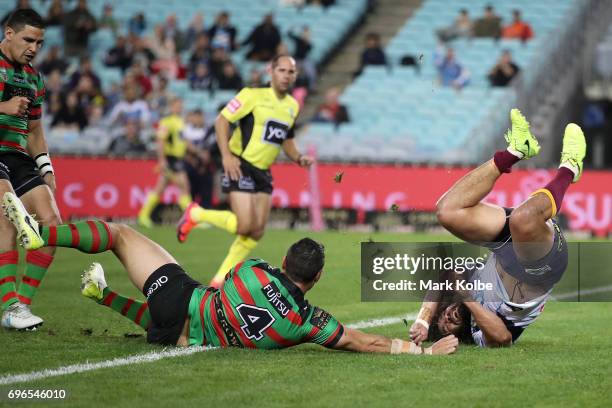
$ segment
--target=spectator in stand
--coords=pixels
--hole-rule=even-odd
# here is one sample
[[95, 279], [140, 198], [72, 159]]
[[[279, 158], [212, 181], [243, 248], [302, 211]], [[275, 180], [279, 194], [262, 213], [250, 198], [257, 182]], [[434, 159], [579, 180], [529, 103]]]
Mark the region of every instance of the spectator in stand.
[[359, 70], [355, 73], [355, 77], [356, 76], [360, 75], [364, 68], [369, 65], [387, 65], [387, 61], [386, 56], [382, 47], [379, 34], [375, 33], [368, 33], [366, 36], [366, 41], [365, 48], [362, 52]]
[[15, 8], [7, 12], [0, 21], [0, 25], [2, 28], [2, 37], [4, 33], [4, 29], [6, 22], [7, 22], [9, 17], [14, 11], [22, 9], [28, 9], [32, 8], [32, 7], [29, 0], [16, 0], [15, 4]]
[[203, 33], [196, 38], [193, 52], [189, 60], [188, 65], [188, 72], [192, 74], [195, 70], [195, 67], [200, 63], [209, 64], [211, 57], [211, 50], [209, 42], [209, 38], [207, 34]]
[[55, 70], [59, 70], [63, 75], [68, 67], [68, 64], [64, 58], [60, 54], [61, 50], [59, 46], [52, 46], [49, 50], [44, 59], [39, 65], [39, 69], [43, 74], [47, 75], [51, 72]]
[[62, 102], [63, 98], [62, 94], [58, 92], [55, 92], [49, 95], [45, 109], [46, 107], [46, 112], [51, 120], [51, 122], [60, 110], [62, 106]]
[[316, 115], [313, 121], [318, 122], [322, 122], [333, 123], [337, 125], [341, 123], [349, 122], [350, 118], [346, 106], [341, 104], [338, 98], [340, 94], [340, 90], [334, 86], [326, 92], [325, 99], [325, 103], [320, 106]]
[[64, 38], [65, 54], [68, 56], [79, 56], [86, 55], [90, 34], [96, 31], [97, 27], [96, 19], [88, 9], [86, 0], [78, 0], [77, 6], [71, 11], [64, 15], [63, 28], [64, 26]]
[[142, 129], [150, 126], [151, 113], [146, 102], [139, 97], [139, 90], [138, 85], [132, 82], [129, 82], [124, 85], [123, 99], [115, 105], [109, 115], [109, 121], [111, 125], [125, 125], [126, 122], [130, 120], [138, 120]]
[[229, 13], [226, 11], [222, 11], [217, 16], [214, 24], [208, 31], [208, 35], [210, 39], [212, 46], [224, 48], [228, 53], [237, 49], [236, 39], [237, 33], [236, 29], [229, 21]]
[[77, 86], [82, 76], [86, 76], [90, 78], [94, 84], [95, 88], [101, 89], [101, 82], [97, 74], [93, 70], [90, 58], [86, 56], [80, 58], [79, 69], [74, 72], [71, 76], [68, 83], [68, 87], [72, 89]]
[[256, 88], [263, 87], [264, 85], [263, 79], [263, 75], [261, 71], [254, 67], [255, 68], [252, 68], [249, 74], [249, 79], [247, 83], [247, 86], [252, 88]]
[[525, 42], [531, 39], [534, 35], [532, 28], [530, 25], [522, 20], [521, 11], [516, 9], [513, 12], [513, 22], [507, 26], [503, 28], [502, 35], [503, 38], [512, 39], [519, 39]]
[[237, 91], [243, 88], [243, 81], [241, 76], [238, 72], [234, 64], [230, 61], [226, 61], [223, 66], [222, 74], [218, 80], [218, 88], [222, 90], [235, 90]]
[[473, 34], [473, 23], [471, 20], [467, 9], [460, 9], [459, 14], [451, 26], [446, 27], [438, 30], [436, 33], [441, 42], [447, 42], [453, 40], [457, 38], [470, 38]]
[[75, 130], [83, 130], [87, 125], [87, 115], [84, 109], [80, 106], [76, 92], [69, 92], [63, 102], [59, 111], [53, 118], [51, 125], [52, 128], [57, 128]]
[[312, 46], [310, 38], [311, 34], [310, 30], [308, 26], [304, 26], [300, 34], [297, 35], [290, 31], [288, 36], [295, 42], [295, 51], [293, 56], [301, 70], [306, 76], [308, 80], [308, 89], [313, 89], [315, 85], [317, 76], [316, 67], [313, 61], [307, 58], [312, 49]]
[[53, 0], [50, 6], [47, 14], [47, 18], [45, 20], [46, 27], [62, 25], [64, 16], [64, 11], [63, 4], [62, 0]]
[[141, 90], [141, 94], [145, 99], [152, 90], [153, 86], [151, 78], [148, 74], [145, 67], [139, 62], [135, 62], [130, 68], [130, 74], [133, 79], [140, 88]]
[[61, 70], [56, 69], [49, 72], [51, 73], [46, 74], [45, 83], [45, 101], [49, 102], [54, 94], [58, 94], [57, 95], [61, 96], [63, 92], [63, 88], [62, 75]]
[[166, 19], [165, 23], [163, 26], [163, 39], [171, 39], [174, 44], [174, 47], [177, 52], [183, 51], [187, 47], [185, 35], [178, 26], [177, 18], [176, 14], [170, 14]]
[[145, 32], [147, 27], [146, 20], [144, 13], [140, 12], [135, 15], [128, 20], [128, 30], [130, 34], [134, 34], [139, 37]]
[[475, 37], [488, 37], [498, 39], [501, 35], [501, 17], [495, 14], [493, 7], [494, 6], [488, 5], [485, 8], [484, 16], [475, 20], [473, 30]]
[[140, 126], [138, 120], [132, 120], [127, 120], [123, 129], [123, 132], [111, 142], [108, 151], [109, 154], [121, 155], [138, 154], [146, 153], [147, 150], [140, 138]]
[[186, 49], [191, 49], [199, 36], [203, 34], [206, 35], [206, 31], [204, 25], [204, 17], [203, 13], [199, 12], [194, 15], [194, 16], [187, 29], [185, 36]]
[[269, 61], [275, 54], [276, 49], [281, 42], [280, 32], [274, 22], [272, 13], [271, 13], [264, 16], [262, 23], [255, 27], [243, 43], [243, 45], [251, 45], [251, 50], [247, 53], [247, 57], [249, 60], [265, 62]]
[[519, 74], [520, 68], [513, 62], [511, 54], [509, 50], [505, 50], [496, 64], [491, 70], [488, 75], [491, 86], [498, 87], [504, 87], [510, 84], [511, 81]]
[[214, 78], [206, 65], [201, 63], [197, 65], [194, 73], [190, 75], [189, 80], [191, 90], [211, 91], [214, 86]]
[[158, 76], [156, 81], [153, 82], [153, 91], [149, 94], [148, 98], [148, 102], [151, 109], [153, 113], [157, 116], [156, 119], [160, 117], [165, 116], [167, 113], [168, 106], [171, 100], [175, 98], [175, 96], [168, 88], [168, 79], [163, 76]]
[[166, 36], [163, 25], [156, 25], [153, 35], [149, 40], [151, 48], [156, 57], [150, 70], [155, 73], [161, 73], [172, 79], [177, 78], [178, 74], [179, 66], [177, 59], [178, 56], [175, 42], [172, 36]]
[[79, 67], [70, 77], [68, 83], [68, 88], [73, 88], [77, 86], [81, 78], [85, 76], [90, 78], [96, 88], [101, 88], [101, 82], [98, 75], [94, 72], [92, 67], [91, 60], [88, 56], [84, 56], [79, 59]]
[[96, 86], [92, 80], [90, 76], [82, 76], [77, 84], [76, 88], [73, 88], [77, 95], [79, 102], [80, 106], [89, 114], [93, 106], [104, 106], [105, 100], [100, 88]]
[[103, 8], [103, 13], [100, 18], [98, 27], [102, 29], [103, 28], [110, 29], [115, 36], [117, 35], [118, 27], [118, 23], [113, 13], [113, 8], [111, 4], [105, 4]]
[[156, 57], [154, 53], [150, 48], [147, 39], [139, 37], [133, 33], [131, 33], [128, 38], [129, 49], [131, 49], [132, 57], [132, 63], [138, 62], [145, 66], [150, 70], [154, 62]]
[[215, 48], [213, 50], [211, 58], [208, 64], [209, 69], [214, 78], [218, 80], [222, 76], [224, 63], [230, 60], [230, 59], [224, 48]]
[[132, 51], [128, 47], [127, 39], [123, 36], [118, 36], [116, 40], [115, 45], [110, 49], [108, 51], [104, 59], [104, 64], [109, 67], [115, 67], [120, 68], [123, 73], [132, 65], [133, 59]]
[[444, 47], [438, 47], [434, 57], [434, 62], [437, 69], [441, 85], [446, 86], [452, 86], [458, 91], [468, 84], [470, 75], [468, 71], [457, 61], [454, 50], [453, 48], [449, 47], [444, 50]]

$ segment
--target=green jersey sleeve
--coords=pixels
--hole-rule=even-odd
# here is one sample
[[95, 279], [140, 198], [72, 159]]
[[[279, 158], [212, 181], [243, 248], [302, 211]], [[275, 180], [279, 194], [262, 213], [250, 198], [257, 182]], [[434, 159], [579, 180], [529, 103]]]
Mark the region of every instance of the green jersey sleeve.
[[318, 307], [313, 307], [307, 322], [304, 326], [308, 331], [305, 341], [318, 344], [327, 347], [332, 347], [337, 343], [344, 333], [344, 328], [342, 324], [329, 313]]

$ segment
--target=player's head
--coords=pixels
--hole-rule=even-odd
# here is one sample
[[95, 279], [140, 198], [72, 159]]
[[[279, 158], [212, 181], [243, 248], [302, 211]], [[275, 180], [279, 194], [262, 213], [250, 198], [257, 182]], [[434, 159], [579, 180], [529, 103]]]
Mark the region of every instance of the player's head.
[[296, 81], [297, 75], [297, 70], [296, 61], [291, 56], [285, 55], [277, 55], [272, 60], [269, 68], [269, 72], [271, 79], [271, 86], [276, 92], [284, 94], [288, 92]]
[[437, 312], [432, 319], [432, 324], [429, 331], [429, 339], [435, 341], [450, 334], [456, 335], [460, 342], [468, 343], [472, 341], [470, 329], [471, 316], [469, 311], [466, 306], [461, 303], [452, 303], [446, 302], [440, 304]]
[[322, 272], [325, 260], [324, 248], [323, 245], [309, 238], [304, 238], [291, 245], [283, 261], [283, 268], [287, 276], [294, 282], [304, 285], [309, 288], [317, 282]]
[[8, 55], [7, 56], [16, 62], [23, 65], [29, 63], [34, 59], [41, 48], [44, 40], [44, 30], [45, 26], [42, 17], [35, 11], [31, 9], [20, 9], [13, 12], [9, 17], [6, 23], [5, 30], [5, 40], [7, 47]]

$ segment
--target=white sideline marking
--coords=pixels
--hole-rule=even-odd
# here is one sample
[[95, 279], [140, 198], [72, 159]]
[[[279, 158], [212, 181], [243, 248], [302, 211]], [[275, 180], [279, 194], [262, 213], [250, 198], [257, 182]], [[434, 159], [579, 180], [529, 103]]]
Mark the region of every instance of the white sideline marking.
[[[48, 369], [13, 375], [7, 375], [0, 377], [0, 385], [7, 385], [32, 381], [101, 369], [136, 364], [152, 362], [167, 358], [171, 358], [189, 355], [196, 353], [217, 349], [217, 347], [194, 346], [187, 348], [175, 348], [118, 358], [92, 363], [88, 362], [64, 366], [54, 369]], [[366, 320], [344, 325], [348, 328], [355, 329], [359, 329], [384, 326], [399, 323], [404, 319], [411, 320], [416, 318], [416, 315], [407, 315], [402, 317], [394, 317]]]
[[559, 300], [575, 298], [579, 295], [588, 295], [592, 294], [603, 293], [612, 291], [612, 285], [608, 285], [610, 286], [605, 286], [577, 291], [551, 296], [551, 300]]

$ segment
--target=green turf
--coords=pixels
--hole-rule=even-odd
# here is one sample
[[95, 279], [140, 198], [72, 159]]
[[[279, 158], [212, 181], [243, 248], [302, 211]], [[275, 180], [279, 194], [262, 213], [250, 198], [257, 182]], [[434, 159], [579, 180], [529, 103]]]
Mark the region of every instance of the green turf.
[[[105, 369], [0, 388], [0, 405], [8, 402], [6, 395], [9, 389], [66, 389], [69, 397], [60, 405], [75, 406], [187, 406], [435, 406], [610, 406], [612, 402], [612, 303], [570, 303], [550, 302], [543, 314], [513, 348], [500, 350], [483, 350], [468, 346], [461, 348], [456, 355], [444, 357], [365, 355], [331, 351], [308, 345], [282, 351], [220, 350], [126, 367]], [[99, 361], [160, 349], [146, 344], [143, 337], [125, 338], [125, 333], [143, 333], [138, 327], [108, 309], [79, 296], [79, 274], [93, 259], [104, 264], [109, 283], [116, 290], [138, 296], [118, 263], [108, 254], [89, 256], [62, 248], [35, 301], [33, 310], [45, 318], [43, 329], [33, 333], [0, 332], [0, 375], [26, 372], [77, 363]], [[378, 241], [418, 241], [448, 239], [448, 236], [339, 233], [310, 234], [327, 247], [327, 262], [324, 277], [307, 297], [314, 304], [324, 307], [345, 324], [369, 318], [395, 316], [415, 311], [419, 305], [411, 303], [360, 303], [360, 242], [372, 238]], [[233, 238], [216, 230], [196, 231], [187, 244], [178, 245], [170, 228], [157, 228], [147, 233], [174, 254], [192, 276], [206, 283], [224, 256]], [[269, 231], [254, 254], [274, 264], [280, 262], [288, 243], [303, 236], [303, 232]], [[403, 323], [368, 330], [394, 337], [406, 337], [407, 331]]]

